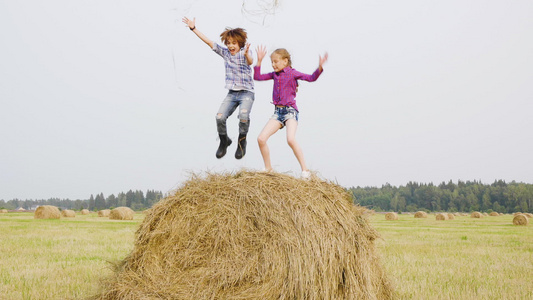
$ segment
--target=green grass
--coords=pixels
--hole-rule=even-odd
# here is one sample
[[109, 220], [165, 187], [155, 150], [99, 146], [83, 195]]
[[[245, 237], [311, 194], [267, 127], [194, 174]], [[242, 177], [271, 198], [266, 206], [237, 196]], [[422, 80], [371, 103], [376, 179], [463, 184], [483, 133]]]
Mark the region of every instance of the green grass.
[[[387, 221], [382, 213], [370, 217], [371, 224], [380, 232], [382, 238], [375, 243], [381, 256], [384, 267], [395, 285], [395, 289], [400, 299], [533, 299], [533, 226], [512, 226], [512, 216], [486, 217], [482, 219], [473, 219], [469, 217], [458, 217], [454, 220], [436, 221], [434, 214], [425, 219], [416, 219], [411, 215], [399, 214], [399, 220]], [[59, 220], [35, 220], [32, 213], [9, 213], [0, 215], [0, 299], [78, 299], [97, 294], [101, 279], [111, 275], [109, 261], [117, 261], [125, 257], [133, 247], [134, 233], [144, 216], [136, 213], [134, 221], [117, 221], [98, 217], [93, 213], [89, 215], [77, 214], [75, 218], [63, 218]]]

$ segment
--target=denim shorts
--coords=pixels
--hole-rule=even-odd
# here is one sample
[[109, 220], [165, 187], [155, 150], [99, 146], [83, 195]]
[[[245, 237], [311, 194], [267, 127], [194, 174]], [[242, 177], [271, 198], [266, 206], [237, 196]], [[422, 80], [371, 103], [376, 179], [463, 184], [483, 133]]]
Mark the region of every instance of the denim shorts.
[[275, 120], [276, 120], [281, 123], [282, 129], [285, 125], [287, 120], [292, 119], [298, 121], [299, 115], [299, 113], [295, 108], [286, 106], [275, 106], [275, 110], [273, 115], [272, 115], [270, 119]]

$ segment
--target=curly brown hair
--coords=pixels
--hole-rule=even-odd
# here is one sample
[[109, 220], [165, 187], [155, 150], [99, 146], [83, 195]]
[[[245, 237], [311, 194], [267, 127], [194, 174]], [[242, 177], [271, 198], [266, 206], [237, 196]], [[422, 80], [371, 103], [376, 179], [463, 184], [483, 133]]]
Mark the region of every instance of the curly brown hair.
[[236, 28], [234, 29], [230, 28], [226, 28], [225, 31], [220, 34], [221, 40], [224, 44], [227, 44], [228, 39], [231, 38], [236, 40], [239, 45], [240, 48], [243, 48], [245, 46], [247, 38], [247, 34], [245, 30], [242, 28]]

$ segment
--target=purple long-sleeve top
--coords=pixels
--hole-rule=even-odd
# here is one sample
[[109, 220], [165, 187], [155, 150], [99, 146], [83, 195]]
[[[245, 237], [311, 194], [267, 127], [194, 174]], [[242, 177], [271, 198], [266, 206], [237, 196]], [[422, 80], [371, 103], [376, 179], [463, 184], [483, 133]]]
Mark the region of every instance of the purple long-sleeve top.
[[265, 74], [261, 74], [260, 66], [254, 66], [254, 79], [258, 81], [264, 81], [272, 79], [274, 80], [273, 93], [273, 105], [288, 106], [292, 107], [298, 111], [295, 98], [296, 96], [296, 90], [298, 85], [297, 80], [302, 80], [310, 82], [316, 81], [323, 71], [318, 68], [314, 73], [310, 75], [302, 73], [288, 66], [279, 72], [273, 72]]

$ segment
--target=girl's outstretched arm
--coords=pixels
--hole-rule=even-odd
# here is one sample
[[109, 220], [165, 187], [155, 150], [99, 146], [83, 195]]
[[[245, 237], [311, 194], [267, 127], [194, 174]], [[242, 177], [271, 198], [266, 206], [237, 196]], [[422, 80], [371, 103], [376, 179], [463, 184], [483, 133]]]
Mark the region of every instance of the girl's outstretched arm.
[[266, 55], [266, 47], [262, 45], [261, 45], [256, 48], [257, 53], [257, 63], [255, 67], [254, 68], [254, 80], [262, 81], [265, 80], [273, 79], [273, 73], [261, 74], [261, 64], [263, 59]]
[[215, 47], [214, 46], [214, 42], [212, 41], [208, 38], [196, 28], [195, 23], [195, 18], [194, 18], [191, 20], [184, 16], [182, 20], [184, 24], [185, 23], [188, 28], [192, 31], [205, 43], [211, 48]]

